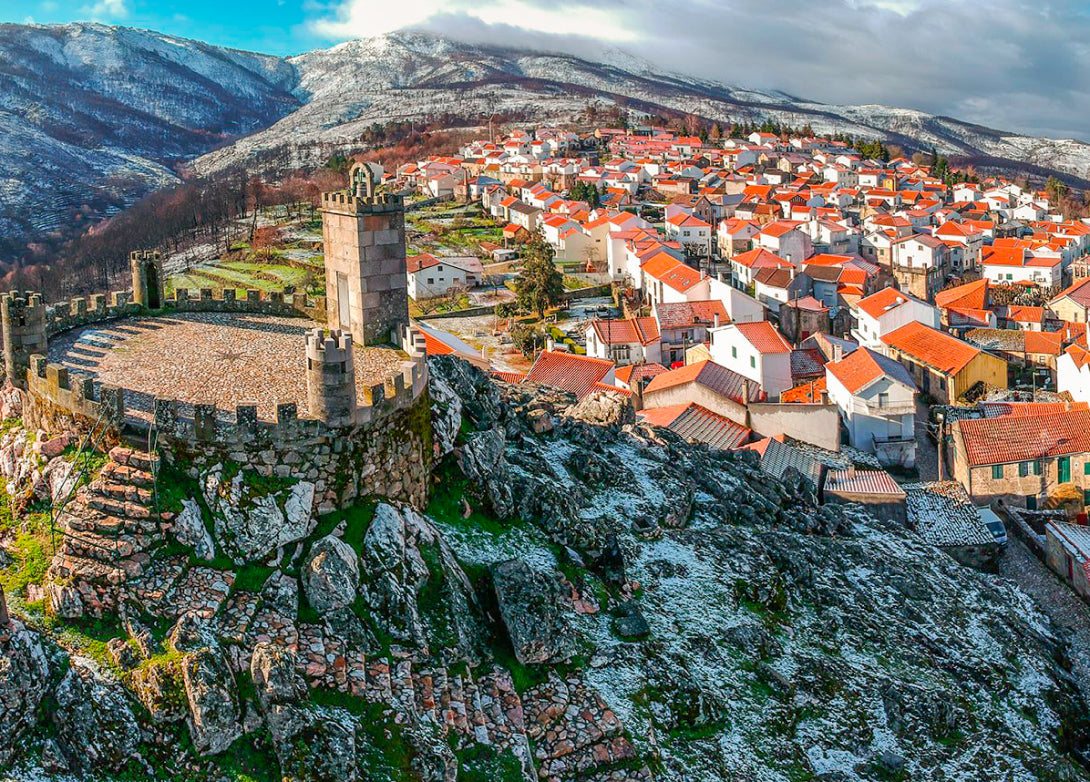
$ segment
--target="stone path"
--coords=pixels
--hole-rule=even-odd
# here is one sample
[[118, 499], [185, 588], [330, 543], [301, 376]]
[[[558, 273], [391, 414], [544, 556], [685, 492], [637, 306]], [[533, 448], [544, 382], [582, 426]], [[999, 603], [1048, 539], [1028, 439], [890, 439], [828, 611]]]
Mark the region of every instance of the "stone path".
[[[126, 319], [65, 334], [50, 345], [50, 360], [68, 367], [73, 374], [92, 375], [97, 381], [127, 388], [126, 402], [130, 412], [149, 418], [155, 396], [190, 403], [212, 403], [232, 414], [238, 402], [256, 402], [261, 419], [273, 421], [278, 402], [296, 402], [300, 415], [307, 414], [304, 332], [317, 326], [306, 319], [235, 313], [185, 313], [168, 316]], [[405, 354], [390, 348], [355, 348], [355, 376], [360, 400], [364, 389], [382, 382], [385, 377], [400, 370]]]
[[1084, 699], [1090, 702], [1090, 608], [1075, 592], [1060, 581], [1058, 577], [1015, 536], [1010, 536], [1008, 546], [999, 561], [1000, 574], [1014, 581], [1026, 592], [1035, 598], [1052, 621], [1056, 632], [1069, 643], [1068, 654], [1072, 664], [1072, 670]]

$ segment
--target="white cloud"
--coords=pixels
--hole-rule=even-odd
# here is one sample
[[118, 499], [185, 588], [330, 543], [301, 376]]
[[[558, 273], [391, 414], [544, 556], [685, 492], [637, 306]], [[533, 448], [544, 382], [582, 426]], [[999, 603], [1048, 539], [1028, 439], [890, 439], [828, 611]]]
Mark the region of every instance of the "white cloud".
[[93, 5], [84, 7], [81, 11], [85, 13], [95, 20], [123, 19], [127, 17], [129, 13], [129, 9], [127, 4], [127, 0], [97, 0]]
[[642, 35], [628, 28], [613, 10], [600, 8], [601, 3], [573, 1], [561, 4], [545, 4], [531, 0], [397, 0], [346, 0], [330, 14], [324, 14], [312, 23], [312, 29], [320, 35], [336, 39], [377, 35], [408, 27], [423, 26], [439, 17], [457, 17], [490, 25], [501, 25], [520, 28], [538, 33], [558, 35], [589, 35], [609, 41], [638, 41]]
[[527, 0], [304, 0], [314, 18], [309, 29], [330, 41], [372, 36], [412, 26], [469, 42], [563, 51], [592, 59], [603, 50], [595, 39], [618, 45], [664, 69], [760, 89], [776, 89], [821, 102], [854, 104], [879, 103], [917, 109], [1015, 131], [1090, 138], [1085, 106], [1090, 105], [1090, 7], [1086, 0], [889, 0], [649, 0], [574, 0], [551, 3]]

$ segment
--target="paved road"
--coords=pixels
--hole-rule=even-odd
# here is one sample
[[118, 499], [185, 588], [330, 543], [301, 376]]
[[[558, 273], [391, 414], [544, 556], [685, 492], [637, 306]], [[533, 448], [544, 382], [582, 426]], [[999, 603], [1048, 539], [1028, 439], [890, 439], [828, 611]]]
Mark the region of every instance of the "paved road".
[[1084, 697], [1090, 703], [1090, 607], [1072, 590], [1059, 580], [1045, 564], [1032, 553], [1020, 539], [1011, 536], [1008, 546], [1000, 560], [1000, 574], [1014, 581], [1025, 591], [1037, 600], [1053, 623], [1055, 632], [1069, 643], [1068, 653], [1072, 663], [1072, 671]]

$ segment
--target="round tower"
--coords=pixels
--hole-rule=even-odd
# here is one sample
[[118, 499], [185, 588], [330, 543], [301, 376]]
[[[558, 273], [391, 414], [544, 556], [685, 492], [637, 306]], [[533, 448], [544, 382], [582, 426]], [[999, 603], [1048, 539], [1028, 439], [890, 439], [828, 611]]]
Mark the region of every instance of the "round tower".
[[350, 426], [356, 421], [356, 388], [355, 384], [353, 343], [351, 334], [338, 330], [316, 329], [307, 333], [306, 344], [308, 406], [310, 416], [334, 427]]
[[0, 299], [0, 317], [2, 321], [5, 370], [12, 383], [19, 388], [26, 388], [26, 375], [30, 365], [30, 357], [36, 354], [47, 355], [46, 308], [39, 294], [7, 292]]
[[159, 309], [163, 306], [164, 292], [160, 252], [149, 250], [130, 252], [130, 267], [132, 276], [133, 302], [139, 306], [151, 309]]

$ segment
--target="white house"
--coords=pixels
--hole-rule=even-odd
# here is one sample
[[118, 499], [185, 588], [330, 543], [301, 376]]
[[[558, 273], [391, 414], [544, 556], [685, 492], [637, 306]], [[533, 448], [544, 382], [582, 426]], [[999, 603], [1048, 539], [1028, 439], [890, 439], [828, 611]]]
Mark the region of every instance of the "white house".
[[1090, 351], [1073, 343], [1065, 349], [1064, 353], [1059, 356], [1056, 366], [1057, 382], [1057, 392], [1069, 392], [1074, 401], [1079, 402], [1090, 403]]
[[759, 384], [762, 391], [772, 400], [776, 400], [781, 392], [793, 387], [791, 367], [791, 346], [769, 321], [747, 323], [733, 323], [709, 331], [711, 338], [710, 354], [713, 361]]
[[408, 295], [415, 300], [431, 298], [445, 295], [454, 287], [461, 286], [472, 288], [480, 284], [483, 276], [483, 267], [479, 259], [471, 256], [463, 257], [446, 257], [440, 258], [426, 253], [406, 258]]
[[789, 221], [778, 221], [767, 225], [753, 239], [755, 246], [762, 248], [798, 266], [814, 254], [813, 244], [806, 225]]
[[586, 347], [588, 356], [612, 361], [619, 366], [641, 363], [661, 363], [661, 340], [657, 317], [639, 317], [615, 320], [594, 320], [588, 326], [586, 332]]
[[707, 257], [711, 254], [712, 240], [712, 225], [694, 215], [681, 212], [670, 217], [665, 222], [667, 238], [680, 242], [684, 247], [687, 253], [699, 257]]
[[827, 391], [830, 400], [837, 405], [852, 446], [865, 452], [876, 454], [882, 466], [914, 467], [916, 451], [915, 426], [915, 400], [916, 386], [909, 371], [898, 362], [866, 347], [862, 347], [840, 359], [826, 364]]
[[850, 309], [856, 325], [851, 330], [852, 339], [862, 346], [877, 348], [882, 346], [881, 337], [913, 321], [919, 322], [936, 329], [940, 327], [941, 313], [937, 308], [929, 304], [892, 287], [888, 287], [860, 300]]

